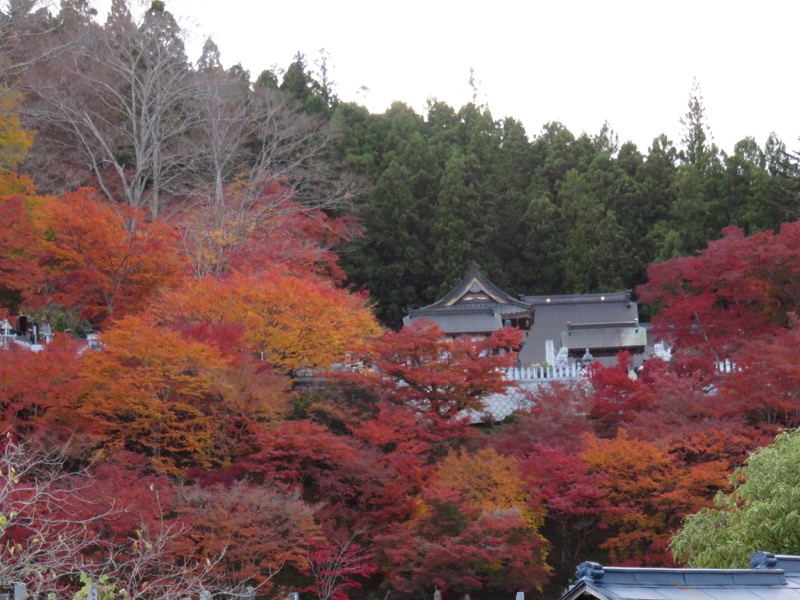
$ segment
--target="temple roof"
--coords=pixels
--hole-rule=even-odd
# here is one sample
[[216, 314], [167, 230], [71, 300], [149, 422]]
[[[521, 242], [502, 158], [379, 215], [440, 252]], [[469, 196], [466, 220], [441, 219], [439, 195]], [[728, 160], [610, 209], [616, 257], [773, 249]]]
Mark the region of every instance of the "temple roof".
[[526, 333], [519, 354], [520, 362], [527, 365], [547, 361], [547, 343], [551, 341], [561, 348], [582, 352], [586, 349], [600, 352], [600, 356], [609, 356], [624, 348], [638, 353], [646, 347], [647, 337], [646, 330], [638, 324], [638, 305], [631, 299], [631, 291], [584, 294], [513, 297], [492, 282], [477, 264], [473, 263], [464, 276], [449, 292], [432, 304], [410, 311], [403, 320], [406, 326], [418, 319], [430, 319], [447, 335], [485, 335], [509, 326], [519, 327]]
[[472, 263], [462, 280], [448, 293], [432, 304], [409, 312], [420, 317], [419, 313], [434, 311], [438, 312], [450, 310], [455, 310], [460, 312], [474, 308], [497, 311], [499, 307], [501, 312], [524, 312], [529, 308], [529, 304], [511, 296], [490, 281], [478, 264]]

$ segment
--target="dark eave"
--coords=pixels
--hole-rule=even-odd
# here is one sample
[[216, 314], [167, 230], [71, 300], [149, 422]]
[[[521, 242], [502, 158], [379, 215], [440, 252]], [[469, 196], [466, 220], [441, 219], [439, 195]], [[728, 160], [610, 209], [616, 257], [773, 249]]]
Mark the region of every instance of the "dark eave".
[[581, 304], [621, 302], [630, 303], [632, 291], [628, 290], [623, 292], [615, 292], [588, 294], [556, 295], [536, 296], [521, 296], [522, 301], [531, 306], [555, 304]]
[[463, 304], [437, 307], [432, 305], [424, 308], [410, 310], [409, 315], [414, 318], [418, 318], [451, 315], [471, 315], [490, 314], [494, 315], [501, 314], [505, 317], [512, 318], [530, 316], [530, 311], [516, 305], [501, 305], [494, 303], [483, 302], [475, 305]]

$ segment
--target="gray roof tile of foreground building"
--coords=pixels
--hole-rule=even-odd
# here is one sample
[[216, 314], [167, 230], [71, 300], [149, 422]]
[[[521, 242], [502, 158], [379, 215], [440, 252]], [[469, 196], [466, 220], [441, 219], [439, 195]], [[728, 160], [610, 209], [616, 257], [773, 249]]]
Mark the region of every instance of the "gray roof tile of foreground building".
[[800, 600], [800, 557], [759, 552], [752, 556], [750, 569], [708, 569], [607, 567], [591, 562], [581, 563], [576, 573], [577, 581], [560, 600], [576, 600], [580, 598], [596, 598], [603, 600]]

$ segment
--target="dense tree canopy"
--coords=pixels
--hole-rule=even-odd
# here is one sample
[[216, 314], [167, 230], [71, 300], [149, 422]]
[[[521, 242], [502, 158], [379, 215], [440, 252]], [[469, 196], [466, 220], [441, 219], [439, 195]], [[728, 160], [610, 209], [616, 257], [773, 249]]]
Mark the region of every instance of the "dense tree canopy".
[[721, 235], [723, 227], [737, 225], [750, 233], [780, 226], [782, 220], [797, 218], [795, 192], [782, 181], [796, 177], [796, 166], [780, 148], [780, 140], [770, 139], [763, 150], [746, 138], [728, 156], [711, 143], [699, 89], [692, 90], [680, 148], [665, 136], [658, 136], [644, 154], [630, 142], [619, 145], [616, 134], [606, 127], [595, 135], [584, 133], [576, 137], [561, 123], [547, 123], [538, 135], [529, 136], [517, 121], [493, 119], [487, 107], [467, 105], [458, 111], [439, 102], [431, 102], [424, 116], [398, 103], [382, 115], [363, 115], [350, 106], [341, 106], [336, 113], [348, 135], [344, 138], [345, 161], [372, 180], [373, 187], [356, 211], [366, 235], [348, 244], [341, 258], [352, 281], [367, 286], [376, 302], [380, 319], [397, 327], [406, 308], [428, 304], [444, 294], [471, 262], [479, 260], [502, 288], [524, 293], [569, 293], [629, 289], [645, 281], [645, 267], [652, 262], [690, 254]]

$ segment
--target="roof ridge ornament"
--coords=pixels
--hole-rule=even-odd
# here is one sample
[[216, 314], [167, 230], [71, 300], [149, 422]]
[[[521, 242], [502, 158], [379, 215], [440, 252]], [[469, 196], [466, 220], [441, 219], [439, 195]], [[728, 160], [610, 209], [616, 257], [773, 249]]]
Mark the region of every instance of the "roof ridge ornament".
[[598, 563], [589, 561], [585, 561], [578, 565], [576, 572], [576, 578], [581, 579], [585, 578], [597, 581], [602, 579], [605, 573], [602, 565]]
[[467, 276], [471, 275], [473, 276], [479, 272], [482, 272], [482, 269], [478, 262], [472, 262], [469, 266], [467, 272]]
[[778, 560], [774, 553], [760, 551], [753, 554], [750, 559], [749, 566], [753, 569], [773, 569], [777, 568]]

